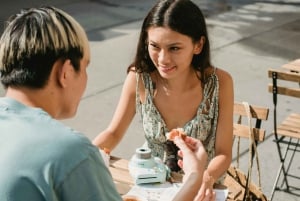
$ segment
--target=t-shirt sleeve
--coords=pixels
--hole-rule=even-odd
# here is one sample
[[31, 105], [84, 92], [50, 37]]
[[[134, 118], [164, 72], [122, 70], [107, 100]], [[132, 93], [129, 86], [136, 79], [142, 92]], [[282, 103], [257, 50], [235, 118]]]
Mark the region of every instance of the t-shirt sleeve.
[[117, 201], [122, 200], [118, 192], [117, 191], [111, 175], [109, 171], [105, 165], [99, 153], [95, 152], [91, 152], [88, 157], [75, 167], [63, 181], [58, 187], [57, 191], [58, 195], [57, 196], [58, 200], [69, 201]]

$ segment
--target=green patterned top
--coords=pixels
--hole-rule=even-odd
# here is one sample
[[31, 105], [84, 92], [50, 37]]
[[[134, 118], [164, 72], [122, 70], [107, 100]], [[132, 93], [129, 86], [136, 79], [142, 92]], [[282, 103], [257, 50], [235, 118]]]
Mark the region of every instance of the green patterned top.
[[[166, 150], [166, 143], [167, 139], [165, 134], [169, 131], [161, 115], [154, 104], [154, 95], [155, 89], [149, 73], [137, 74], [137, 82], [136, 97], [137, 111], [140, 113], [145, 134], [147, 145], [152, 151], [152, 155], [161, 158], [164, 162], [168, 157], [168, 153]], [[215, 155], [215, 143], [218, 114], [219, 86], [218, 76], [215, 74], [216, 68], [213, 73], [208, 78], [204, 86], [203, 98], [198, 108], [196, 116], [191, 120], [185, 124], [183, 128], [182, 128], [187, 135], [201, 140], [207, 152], [209, 162]], [[145, 100], [143, 104], [141, 101], [138, 88], [140, 77], [141, 76], [145, 89]], [[218, 183], [222, 182], [224, 178], [223, 177], [218, 180]]]

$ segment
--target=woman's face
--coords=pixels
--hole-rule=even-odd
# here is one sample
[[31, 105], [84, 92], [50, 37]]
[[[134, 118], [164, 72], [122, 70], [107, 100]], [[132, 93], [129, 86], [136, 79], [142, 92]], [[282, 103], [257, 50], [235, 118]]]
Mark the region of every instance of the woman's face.
[[193, 43], [192, 39], [188, 36], [172, 30], [166, 27], [150, 27], [148, 30], [148, 51], [151, 59], [154, 64], [158, 70], [161, 76], [166, 79], [174, 77], [177, 75], [181, 75], [184, 71], [190, 70], [191, 66], [192, 59], [194, 54], [199, 54], [202, 49], [202, 40], [198, 41], [200, 42]]

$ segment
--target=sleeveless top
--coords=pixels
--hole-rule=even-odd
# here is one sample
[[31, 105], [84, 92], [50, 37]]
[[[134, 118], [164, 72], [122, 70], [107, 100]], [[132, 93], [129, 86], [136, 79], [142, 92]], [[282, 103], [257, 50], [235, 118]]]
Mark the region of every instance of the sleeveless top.
[[[169, 131], [160, 113], [157, 109], [154, 103], [154, 99], [155, 85], [152, 81], [149, 73], [143, 73], [141, 74], [137, 73], [136, 103], [137, 109], [141, 116], [147, 146], [152, 150], [152, 155], [161, 158], [164, 162], [168, 156], [165, 145], [167, 140], [165, 134]], [[219, 81], [215, 72], [217, 68], [214, 68], [214, 72], [208, 77], [204, 85], [203, 96], [201, 101], [198, 107], [196, 116], [188, 122], [182, 128], [187, 135], [201, 140], [207, 152], [209, 162], [215, 155], [215, 142], [217, 125], [218, 115], [219, 87]], [[145, 89], [145, 100], [142, 104], [139, 92], [139, 87], [140, 75]], [[224, 178], [219, 178], [218, 183], [222, 182]]]

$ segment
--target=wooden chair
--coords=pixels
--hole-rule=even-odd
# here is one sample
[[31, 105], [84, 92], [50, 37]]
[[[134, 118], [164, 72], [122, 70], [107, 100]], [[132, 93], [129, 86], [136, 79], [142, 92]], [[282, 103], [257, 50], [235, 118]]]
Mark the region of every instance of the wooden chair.
[[[266, 121], [268, 118], [269, 112], [269, 108], [267, 107], [252, 105], [250, 105], [250, 111], [253, 119], [255, 119], [255, 124], [253, 127], [253, 131], [255, 136], [255, 140], [258, 142], [262, 142], [264, 140], [265, 136], [265, 129], [261, 128], [262, 121]], [[249, 138], [249, 125], [246, 123], [242, 123], [242, 118], [247, 118], [247, 113], [243, 104], [239, 102], [235, 102], [234, 105], [234, 116], [237, 117], [237, 122], [234, 123], [234, 130], [233, 132], [234, 136], [237, 136], [245, 138]]]
[[[248, 114], [244, 104], [239, 102], [235, 102], [234, 107], [234, 120], [235, 118], [233, 134], [235, 138], [241, 138], [250, 139], [250, 133], [249, 131], [252, 127], [252, 131], [254, 135], [255, 142], [255, 146], [260, 142], [264, 141], [265, 135], [266, 130], [261, 128], [262, 122], [268, 119], [269, 112], [269, 108], [261, 106], [249, 105], [250, 107], [251, 120], [256, 123], [250, 128], [249, 122], [244, 120], [248, 120]], [[243, 200], [245, 193], [245, 189], [249, 181], [249, 189], [258, 196], [262, 198], [261, 200], [266, 200], [265, 196], [262, 192], [258, 190], [260, 188], [254, 184], [251, 180], [251, 178], [247, 179], [249, 177], [249, 173], [244, 173], [238, 169], [237, 170], [239, 161], [240, 150], [238, 148], [237, 159], [237, 166], [231, 165], [227, 172], [227, 175], [225, 179], [225, 184], [229, 190], [228, 200]], [[253, 162], [255, 154], [254, 150], [249, 156]], [[252, 151], [254, 148], [252, 145]], [[252, 167], [249, 167], [250, 171]]]
[[[297, 160], [293, 161], [295, 154], [300, 151], [300, 146], [299, 142], [300, 138], [300, 114], [295, 113], [294, 111], [290, 112], [284, 120], [278, 123], [277, 116], [279, 112], [277, 107], [278, 95], [283, 95], [295, 98], [300, 98], [300, 60], [296, 60], [285, 65], [280, 69], [268, 69], [268, 77], [272, 79], [272, 81], [268, 86], [268, 91], [273, 94], [274, 116], [274, 128], [273, 132], [275, 139], [279, 156], [280, 161], [280, 165], [272, 191], [270, 200], [272, 200], [274, 195], [275, 191], [279, 190], [283, 190], [290, 191], [291, 186], [292, 187], [299, 190], [299, 187], [294, 187], [290, 185], [289, 179], [293, 178], [300, 179], [299, 175], [291, 174], [290, 169], [292, 162], [297, 162]], [[278, 184], [281, 174], [283, 174], [282, 180], [282, 184], [279, 186]], [[285, 183], [286, 189], [283, 188]]]

